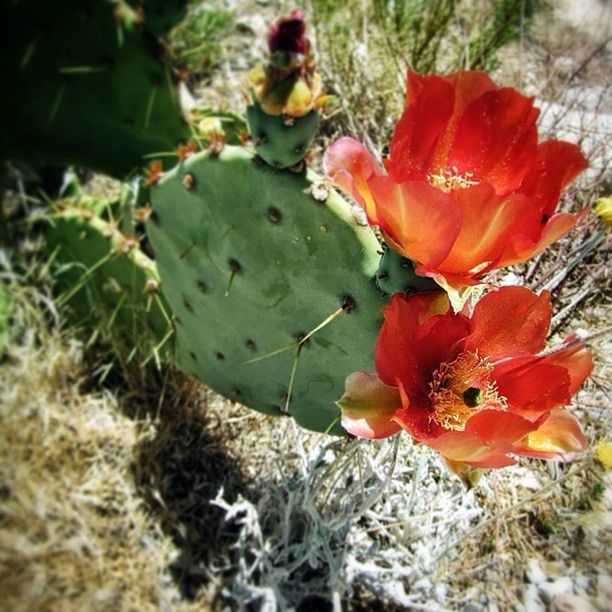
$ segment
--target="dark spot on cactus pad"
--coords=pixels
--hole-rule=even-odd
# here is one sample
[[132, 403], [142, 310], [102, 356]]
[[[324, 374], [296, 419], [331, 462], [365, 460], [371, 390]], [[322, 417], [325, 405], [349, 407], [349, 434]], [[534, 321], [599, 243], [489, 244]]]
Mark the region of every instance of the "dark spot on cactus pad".
[[407, 258], [403, 258], [400, 263], [400, 266], [405, 269], [409, 268], [412, 266], [412, 262], [408, 259]]
[[231, 257], [228, 261], [228, 265], [229, 265], [231, 271], [235, 274], [240, 273], [242, 269], [242, 267], [240, 263], [236, 260], [232, 258]]
[[205, 293], [208, 291], [208, 288], [205, 282], [201, 280], [198, 280], [196, 284], [200, 292]]
[[307, 334], [303, 332], [298, 332], [295, 336], [297, 342], [302, 346], [308, 346], [310, 343], [310, 338], [305, 341], [303, 340], [306, 338]]
[[193, 189], [195, 187], [196, 183], [196, 179], [193, 173], [187, 173], [183, 176], [182, 181], [182, 183], [185, 188], [189, 190]]
[[183, 305], [188, 312], [193, 313], [193, 308], [190, 302], [185, 298], [183, 300]]
[[255, 144], [256, 146], [260, 146], [266, 143], [268, 139], [265, 133], [266, 132], [260, 131], [257, 135], [256, 139], [255, 140]]
[[196, 362], [198, 361], [197, 356], [194, 351], [190, 351], [189, 356], [190, 354], [191, 359]]
[[232, 389], [232, 391], [235, 396], [240, 396], [242, 395], [242, 391], [238, 388], [236, 388]]
[[306, 148], [307, 147], [303, 144], [299, 144], [294, 148], [294, 152], [297, 154], [301, 154], [305, 152]]
[[345, 312], [349, 314], [354, 311], [357, 307], [356, 301], [355, 301], [354, 297], [349, 294], [345, 294], [340, 297], [340, 303], [341, 307]]
[[254, 351], [257, 350], [257, 346], [255, 342], [251, 339], [247, 339], [245, 342], [245, 346], [250, 350]]
[[389, 278], [389, 275], [387, 271], [382, 271], [377, 274], [377, 278], [380, 280], [385, 280]]
[[251, 160], [254, 165], [260, 166], [265, 164], [265, 162], [262, 157], [256, 154], [256, 155], [253, 156]]
[[123, 119], [122, 119], [125, 124], [130, 126], [134, 126], [136, 122], [133, 116], [124, 116]]
[[179, 317], [175, 315], [174, 319], [175, 321], [178, 325], [182, 325], [182, 321]]
[[274, 207], [270, 207], [267, 212], [267, 216], [269, 220], [271, 223], [276, 224], [280, 223], [282, 219], [282, 213], [278, 209]]
[[160, 218], [158, 214], [155, 210], [152, 210], [149, 216], [149, 218], [154, 225], [159, 226], [160, 222]]
[[225, 356], [224, 354], [220, 352], [216, 352], [215, 355], [216, 358], [221, 361], [225, 360]]

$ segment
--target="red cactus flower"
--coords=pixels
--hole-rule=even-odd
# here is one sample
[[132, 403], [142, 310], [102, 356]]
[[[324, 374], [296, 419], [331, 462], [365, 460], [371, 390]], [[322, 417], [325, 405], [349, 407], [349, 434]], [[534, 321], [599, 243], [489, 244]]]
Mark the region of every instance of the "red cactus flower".
[[353, 196], [366, 212], [370, 223], [379, 225], [391, 247], [418, 264], [416, 273], [432, 277], [443, 287], [458, 287], [475, 284], [484, 273], [531, 258], [574, 227], [580, 215], [555, 212], [560, 193], [588, 165], [578, 147], [567, 142], [551, 140], [537, 144], [536, 122], [539, 112], [533, 105], [533, 100], [509, 88], [498, 87], [485, 73], [461, 71], [446, 77], [409, 73], [405, 111], [395, 128], [384, 172], [361, 142], [343, 137], [328, 148], [324, 162], [327, 174], [335, 184]]
[[307, 53], [309, 44], [305, 34], [305, 16], [302, 10], [296, 9], [269, 27], [268, 34], [268, 46], [270, 53], [283, 52], [295, 53], [303, 55]]
[[581, 428], [574, 416], [564, 408], [592, 370], [590, 349], [572, 336], [556, 349], [541, 352], [551, 319], [550, 297], [546, 291], [539, 296], [522, 287], [503, 287], [486, 295], [475, 306], [471, 315], [452, 312], [445, 292], [429, 292], [412, 295], [396, 294], [384, 312], [384, 322], [377, 342], [375, 355], [377, 375], [357, 371], [347, 377], [345, 394], [338, 403], [342, 411], [342, 425], [351, 434], [371, 439], [386, 437], [404, 428], [417, 440], [440, 452], [449, 464], [477, 467], [501, 467], [514, 464], [513, 454], [567, 460], [587, 444]]

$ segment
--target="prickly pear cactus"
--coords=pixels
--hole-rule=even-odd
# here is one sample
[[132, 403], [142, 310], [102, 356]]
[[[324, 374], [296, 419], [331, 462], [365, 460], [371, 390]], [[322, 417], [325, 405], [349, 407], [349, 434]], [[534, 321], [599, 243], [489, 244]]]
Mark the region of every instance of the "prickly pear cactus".
[[[226, 147], [219, 157], [203, 153], [189, 157], [152, 187], [152, 210], [146, 229], [155, 249], [163, 289], [176, 318], [178, 364], [225, 396], [268, 414], [290, 413], [305, 428], [324, 431], [334, 428], [339, 412], [333, 403], [342, 395], [346, 374], [373, 366], [373, 352], [384, 302], [374, 280], [379, 260], [379, 244], [370, 228], [357, 225], [348, 204], [314, 178], [277, 170], [255, 161], [247, 151], [238, 147]], [[299, 342], [323, 322], [328, 322], [304, 342]]]
[[50, 2], [35, 0], [21, 0], [17, 2], [3, 2], [0, 8], [0, 27], [3, 43], [0, 65], [5, 85], [0, 106], [0, 158], [26, 159], [79, 164], [122, 178], [135, 167], [143, 164], [143, 156], [160, 151], [172, 151], [180, 141], [189, 137], [190, 132], [182, 117], [169, 70], [162, 60], [164, 49], [155, 37], [182, 16], [184, 1], [173, 0], [166, 2], [147, 0], [141, 9], [134, 10], [124, 1], [111, 2], [100, 0], [57, 0]]
[[172, 351], [173, 335], [170, 310], [159, 290], [159, 281], [154, 262], [140, 250], [136, 240], [121, 233], [116, 224], [104, 219], [104, 213], [108, 210], [109, 202], [79, 198], [54, 204], [62, 208], [52, 217], [46, 232], [47, 245], [57, 266], [56, 271], [58, 301], [84, 327], [95, 330], [110, 338], [117, 351], [125, 358], [136, 356], [138, 360], [154, 359], [159, 362]]
[[397, 292], [401, 292], [410, 293], [416, 291], [437, 290], [439, 287], [432, 279], [417, 275], [414, 270], [414, 263], [410, 260], [404, 257], [391, 248], [385, 247], [376, 276], [377, 285], [385, 294], [392, 295]]
[[277, 168], [286, 168], [298, 164], [303, 158], [318, 128], [320, 121], [320, 116], [318, 112], [313, 110], [301, 117], [296, 118], [270, 115], [264, 112], [259, 104], [252, 104], [247, 109], [247, 115], [252, 137], [257, 153], [270, 165]]

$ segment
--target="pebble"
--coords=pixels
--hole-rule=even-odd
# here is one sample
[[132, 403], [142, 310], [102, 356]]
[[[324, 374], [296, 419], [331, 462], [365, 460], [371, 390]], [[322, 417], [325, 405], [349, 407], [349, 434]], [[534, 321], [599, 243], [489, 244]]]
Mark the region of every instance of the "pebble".
[[536, 559], [530, 559], [527, 564], [525, 572], [525, 580], [532, 584], [538, 584], [546, 581], [547, 577], [545, 573], [539, 563]]
[[603, 574], [597, 577], [597, 592], [595, 602], [598, 609], [603, 610], [610, 610], [612, 607], [612, 576], [605, 574]]
[[591, 604], [587, 599], [571, 593], [564, 593], [554, 597], [551, 602], [549, 609], [549, 612], [595, 612], [595, 610]]
[[573, 583], [570, 577], [566, 576], [555, 579], [552, 581], [542, 582], [537, 585], [539, 595], [545, 603], [551, 603], [554, 598], [559, 595], [572, 593], [573, 589]]

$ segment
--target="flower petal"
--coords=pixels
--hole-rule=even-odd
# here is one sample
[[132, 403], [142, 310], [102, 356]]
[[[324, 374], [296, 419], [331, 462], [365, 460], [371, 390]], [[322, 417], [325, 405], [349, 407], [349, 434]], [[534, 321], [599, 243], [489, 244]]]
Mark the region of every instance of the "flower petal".
[[570, 403], [571, 397], [569, 390], [569, 375], [565, 368], [544, 362], [542, 358], [537, 356], [525, 356], [511, 359], [496, 364], [491, 376], [496, 380], [499, 394], [505, 397], [511, 411], [531, 420], [539, 418], [543, 414], [553, 408]]
[[418, 397], [410, 398], [402, 384], [398, 379], [397, 383], [401, 398], [403, 407], [394, 414], [393, 421], [406, 431], [419, 442], [427, 443], [436, 438], [446, 431], [430, 417], [434, 414], [428, 401], [424, 401]]
[[458, 273], [476, 276], [482, 275], [486, 270], [494, 266], [506, 247], [511, 231], [517, 224], [524, 223], [526, 214], [530, 211], [531, 205], [529, 199], [521, 195], [498, 196], [490, 186], [485, 184], [463, 189], [454, 190], [449, 195], [452, 199], [456, 208], [461, 211], [461, 227], [456, 239], [448, 255], [437, 267], [439, 273], [452, 275]]
[[426, 180], [427, 175], [431, 172], [432, 160], [438, 141], [445, 129], [453, 111], [454, 101], [453, 85], [445, 79], [436, 75], [424, 76], [409, 71], [407, 82], [407, 97], [405, 109], [394, 131], [390, 146], [390, 157], [385, 163], [390, 176], [397, 183], [414, 180]]
[[519, 191], [528, 195], [532, 200], [535, 208], [541, 215], [552, 216], [555, 211], [562, 189], [573, 181], [575, 177], [588, 167], [588, 162], [577, 146], [565, 141], [545, 141], [538, 145], [536, 163], [525, 179]]
[[396, 293], [384, 311], [384, 321], [379, 334], [375, 350], [376, 371], [382, 382], [388, 385], [395, 385], [398, 379], [402, 382], [412, 399], [416, 396], [427, 395], [430, 372], [424, 372], [420, 365], [417, 351], [420, 328], [425, 321], [434, 315], [447, 312], [450, 307], [445, 292], [421, 292], [411, 296]]
[[370, 223], [377, 225], [379, 224], [376, 204], [373, 200], [369, 184], [370, 179], [383, 174], [371, 153], [357, 140], [346, 137], [342, 137], [333, 143], [325, 152], [323, 162], [325, 172], [328, 178], [338, 187], [354, 198], [366, 211]]
[[376, 375], [359, 371], [349, 375], [345, 382], [345, 393], [337, 403], [342, 413], [341, 424], [348, 432], [359, 437], [371, 439], [385, 438], [396, 433], [402, 428], [391, 419], [396, 410], [401, 407], [401, 400], [398, 388], [384, 385]]
[[515, 448], [514, 452], [525, 456], [570, 461], [576, 453], [586, 449], [587, 441], [579, 423], [573, 415], [563, 408], [552, 410], [549, 416], [537, 430], [527, 435]]
[[536, 120], [540, 111], [533, 107], [533, 98], [528, 98], [509, 88], [500, 88], [486, 92], [467, 106], [459, 121], [448, 159], [448, 169], [457, 168], [459, 174], [464, 175], [471, 172], [477, 180], [492, 185], [498, 194], [506, 194], [518, 188], [536, 160], [537, 148], [537, 137]]
[[508, 452], [516, 442], [520, 440], [526, 435], [539, 427], [540, 421], [533, 422], [514, 413], [501, 410], [486, 409], [478, 412], [467, 421], [465, 431], [478, 435], [482, 441], [492, 448]]
[[499, 359], [537, 353], [543, 347], [550, 324], [551, 317], [550, 294], [546, 291], [539, 296], [526, 288], [517, 286], [508, 286], [488, 293], [476, 303], [472, 316], [472, 332], [466, 341], [465, 350], [476, 351], [494, 361]]
[[408, 182], [400, 184], [396, 183], [386, 176], [376, 176], [369, 180], [372, 196], [376, 202], [378, 223], [385, 234], [392, 247], [406, 257], [434, 269], [449, 253], [458, 235], [461, 225], [461, 210], [455, 205], [450, 195], [433, 187], [426, 182]]

